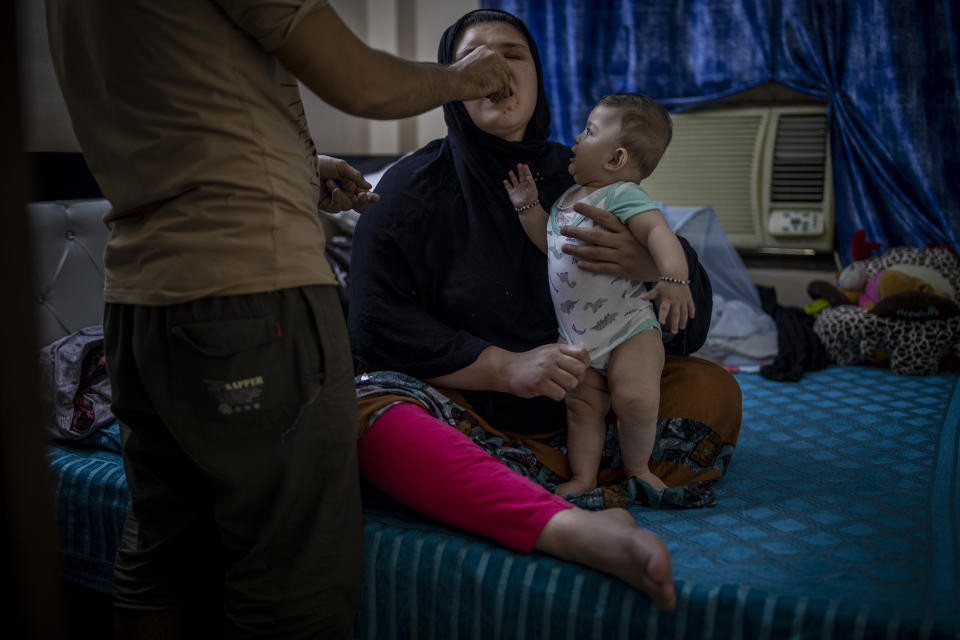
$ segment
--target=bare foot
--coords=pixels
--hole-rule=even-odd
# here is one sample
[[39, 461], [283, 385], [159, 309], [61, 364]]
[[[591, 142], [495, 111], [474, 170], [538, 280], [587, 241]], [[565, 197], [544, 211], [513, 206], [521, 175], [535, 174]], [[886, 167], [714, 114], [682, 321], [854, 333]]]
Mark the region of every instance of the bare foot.
[[668, 487], [661, 479], [652, 473], [648, 468], [635, 470], [625, 469], [625, 475], [628, 477], [637, 477], [656, 489], [664, 489]]
[[632, 516], [625, 509], [609, 509], [601, 511], [586, 511], [575, 507], [558, 512], [548, 521], [534, 547], [558, 557], [580, 563], [615, 576], [646, 593], [659, 610], [672, 610], [677, 604], [669, 552], [662, 540], [649, 531], [637, 528]]
[[555, 490], [556, 495], [562, 496], [571, 495], [579, 495], [590, 491], [596, 487], [596, 483], [586, 479], [575, 477], [569, 481], [558, 485]]

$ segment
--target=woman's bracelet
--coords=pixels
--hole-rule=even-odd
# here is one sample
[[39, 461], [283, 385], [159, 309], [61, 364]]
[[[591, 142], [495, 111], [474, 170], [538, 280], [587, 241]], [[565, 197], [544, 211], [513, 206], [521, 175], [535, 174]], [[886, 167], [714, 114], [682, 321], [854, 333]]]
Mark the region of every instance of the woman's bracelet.
[[674, 278], [667, 276], [660, 276], [659, 280], [671, 283], [683, 285], [689, 285], [691, 281], [688, 279], [680, 279]]
[[530, 203], [519, 207], [515, 207], [515, 212], [519, 214], [540, 204], [538, 199]]

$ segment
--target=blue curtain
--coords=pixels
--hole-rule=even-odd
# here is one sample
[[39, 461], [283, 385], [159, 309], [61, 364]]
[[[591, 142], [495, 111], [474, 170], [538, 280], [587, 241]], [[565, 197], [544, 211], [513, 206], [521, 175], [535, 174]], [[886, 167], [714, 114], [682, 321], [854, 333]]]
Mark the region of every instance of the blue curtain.
[[483, 0], [483, 7], [505, 9], [525, 21], [542, 51], [546, 87], [554, 117], [553, 139], [571, 144], [594, 101], [606, 92], [641, 91], [658, 99], [674, 112], [706, 104], [767, 81], [775, 81], [827, 102], [831, 137], [838, 249], [845, 263], [850, 261], [850, 243], [854, 230], [864, 228], [868, 240], [882, 242], [885, 247], [945, 242], [960, 250], [960, 55], [960, 4], [953, 0], [611, 0], [575, 3], [564, 0]]

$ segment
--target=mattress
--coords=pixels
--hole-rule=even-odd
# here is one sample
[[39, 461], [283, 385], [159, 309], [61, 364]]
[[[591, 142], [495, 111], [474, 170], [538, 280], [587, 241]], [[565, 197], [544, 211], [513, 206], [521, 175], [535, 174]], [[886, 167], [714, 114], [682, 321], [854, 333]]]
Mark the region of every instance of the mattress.
[[[960, 638], [960, 389], [957, 372], [923, 377], [898, 377], [883, 369], [832, 366], [790, 383], [773, 382], [754, 374], [736, 374], [743, 392], [744, 421], [740, 441], [727, 475], [715, 484], [716, 507], [685, 510], [630, 509], [638, 523], [661, 536], [671, 551], [678, 594], [677, 610], [657, 613], [643, 594], [606, 575], [538, 553], [520, 554], [425, 519], [382, 496], [372, 496], [365, 507], [366, 567], [360, 608], [353, 629], [356, 638], [698, 638]], [[93, 589], [110, 591], [110, 570], [128, 498], [114, 435], [108, 428], [94, 446], [51, 446], [48, 455], [55, 477], [63, 578]]]

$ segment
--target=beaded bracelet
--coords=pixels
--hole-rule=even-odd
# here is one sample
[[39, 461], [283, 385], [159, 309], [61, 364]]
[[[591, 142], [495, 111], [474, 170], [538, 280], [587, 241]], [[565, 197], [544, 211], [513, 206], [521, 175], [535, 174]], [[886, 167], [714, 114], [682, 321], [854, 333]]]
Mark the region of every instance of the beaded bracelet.
[[660, 276], [659, 280], [671, 283], [683, 285], [689, 285], [691, 281], [689, 279], [685, 279], [687, 280], [674, 278], [667, 276]]
[[519, 214], [540, 204], [538, 199], [526, 205], [524, 205], [518, 208], [515, 207], [515, 212]]

